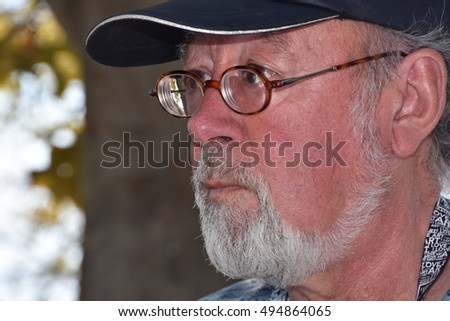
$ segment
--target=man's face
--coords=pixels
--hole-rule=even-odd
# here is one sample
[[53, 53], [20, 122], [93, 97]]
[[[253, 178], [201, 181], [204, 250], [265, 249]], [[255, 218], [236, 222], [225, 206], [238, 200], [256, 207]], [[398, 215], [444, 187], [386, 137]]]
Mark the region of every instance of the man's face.
[[[234, 257], [227, 255], [212, 260], [224, 273], [234, 277], [261, 277], [286, 286], [315, 272], [343, 255], [348, 244], [334, 244], [332, 240], [354, 230], [351, 220], [360, 225], [355, 208], [370, 182], [361, 182], [366, 166], [361, 150], [361, 143], [353, 136], [354, 123], [349, 113], [355, 99], [353, 91], [354, 70], [348, 69], [334, 73], [330, 73], [272, 91], [271, 103], [263, 112], [253, 115], [241, 115], [228, 108], [217, 90], [208, 87], [200, 110], [189, 119], [188, 129], [193, 138], [192, 158], [197, 165], [193, 179], [197, 202], [202, 220], [206, 246], [211, 257], [225, 248], [221, 240], [227, 238], [228, 252], [248, 251], [244, 256], [254, 257], [259, 250], [259, 258], [250, 259], [255, 267], [263, 264], [261, 260], [274, 261], [279, 270], [273, 268], [260, 274], [253, 270], [244, 276], [227, 269], [225, 261], [240, 260], [241, 252]], [[224, 70], [236, 65], [250, 65], [259, 69], [271, 80], [300, 76], [354, 59], [361, 58], [363, 54], [354, 40], [354, 24], [338, 21], [332, 21], [305, 28], [288, 31], [272, 36], [238, 36], [228, 37], [200, 36], [189, 46], [185, 59], [185, 69], [197, 71], [211, 79], [219, 80]], [[290, 268], [284, 267], [281, 256], [295, 256], [292, 266], [298, 266], [300, 261], [310, 259], [303, 273], [296, 274], [291, 280], [274, 280], [264, 274], [274, 274]], [[284, 254], [278, 243], [291, 243]], [[245, 263], [238, 263], [241, 271], [251, 271]], [[348, 225], [349, 230], [342, 230], [341, 225]], [[277, 244], [268, 250], [270, 242]]]

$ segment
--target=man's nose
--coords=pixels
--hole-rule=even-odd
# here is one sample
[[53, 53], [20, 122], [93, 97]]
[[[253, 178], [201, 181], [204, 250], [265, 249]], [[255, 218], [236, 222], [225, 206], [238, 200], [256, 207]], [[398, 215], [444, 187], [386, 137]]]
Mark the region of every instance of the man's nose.
[[207, 88], [200, 107], [198, 111], [188, 120], [188, 131], [192, 138], [194, 146], [193, 156], [194, 160], [198, 160], [199, 152], [195, 150], [195, 147], [200, 147], [209, 142], [213, 142], [225, 145], [231, 142], [236, 142], [241, 143], [244, 135], [243, 119], [244, 115], [240, 115], [229, 108], [222, 98], [220, 91], [213, 85]]

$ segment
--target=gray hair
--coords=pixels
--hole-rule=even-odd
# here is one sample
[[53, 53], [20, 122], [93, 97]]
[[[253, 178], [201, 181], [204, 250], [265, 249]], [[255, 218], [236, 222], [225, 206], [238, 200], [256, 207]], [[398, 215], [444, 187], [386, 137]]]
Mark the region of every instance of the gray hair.
[[[351, 112], [356, 122], [355, 134], [360, 135], [366, 153], [370, 154], [371, 145], [378, 140], [377, 127], [375, 113], [375, 107], [382, 89], [395, 74], [401, 59], [389, 59], [380, 60], [359, 68], [358, 75], [354, 88], [356, 103]], [[364, 52], [368, 55], [383, 51], [400, 51], [411, 52], [423, 48], [429, 48], [439, 51], [446, 63], [447, 71], [450, 71], [450, 33], [442, 26], [438, 27], [433, 30], [425, 30], [419, 23], [402, 32], [368, 24], [358, 24], [362, 31], [359, 35]], [[448, 185], [450, 176], [449, 172], [450, 168], [450, 77], [447, 83], [447, 100], [442, 117], [430, 136], [430, 152], [428, 165], [441, 187]], [[382, 155], [373, 155], [374, 162]]]

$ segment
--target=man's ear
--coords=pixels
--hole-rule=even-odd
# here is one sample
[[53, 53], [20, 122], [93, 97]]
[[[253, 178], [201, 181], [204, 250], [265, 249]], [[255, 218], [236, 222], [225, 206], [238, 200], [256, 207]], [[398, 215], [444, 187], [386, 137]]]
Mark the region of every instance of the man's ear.
[[446, 100], [447, 72], [446, 66], [442, 57], [437, 51], [430, 49], [421, 49], [412, 53], [403, 59], [398, 76], [395, 80], [399, 82], [397, 85], [400, 92], [401, 99], [393, 112], [392, 127], [392, 150], [395, 156], [404, 158], [414, 154], [421, 144], [434, 129], [442, 115]]

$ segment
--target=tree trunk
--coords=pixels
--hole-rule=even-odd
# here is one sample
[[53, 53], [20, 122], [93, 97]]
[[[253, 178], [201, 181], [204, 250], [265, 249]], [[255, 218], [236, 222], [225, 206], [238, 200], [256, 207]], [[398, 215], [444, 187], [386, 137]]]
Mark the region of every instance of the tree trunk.
[[[224, 280], [206, 261], [199, 229], [197, 215], [193, 207], [193, 198], [189, 182], [190, 168], [178, 168], [172, 164], [168, 168], [160, 169], [148, 167], [138, 169], [138, 161], [143, 157], [140, 143], [133, 142], [129, 152], [131, 156], [131, 168], [104, 169], [100, 165], [103, 160], [108, 160], [102, 153], [102, 146], [109, 141], [123, 142], [124, 138], [144, 143], [153, 141], [157, 151], [163, 141], [170, 141], [174, 133], [181, 132], [181, 140], [186, 140], [185, 121], [169, 117], [147, 93], [160, 73], [180, 66], [172, 64], [139, 68], [111, 68], [100, 65], [91, 60], [84, 51], [84, 40], [91, 27], [97, 22], [118, 12], [149, 6], [153, 1], [124, 0], [120, 1], [66, 0], [50, 0], [50, 4], [69, 36], [74, 47], [84, 62], [87, 99], [87, 126], [84, 137], [85, 151], [85, 171], [84, 175], [86, 224], [80, 300], [194, 300], [224, 285]], [[151, 156], [160, 161], [161, 155]]]

